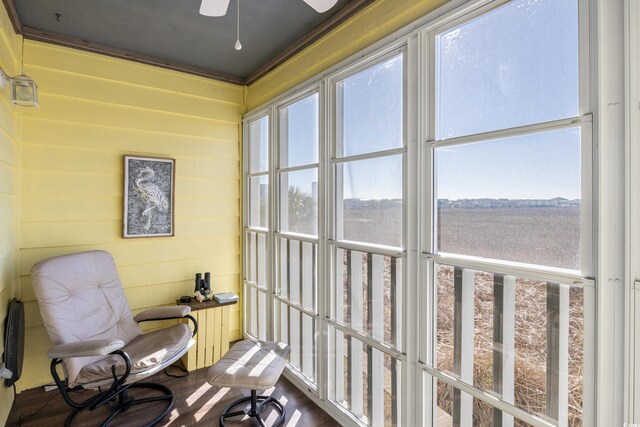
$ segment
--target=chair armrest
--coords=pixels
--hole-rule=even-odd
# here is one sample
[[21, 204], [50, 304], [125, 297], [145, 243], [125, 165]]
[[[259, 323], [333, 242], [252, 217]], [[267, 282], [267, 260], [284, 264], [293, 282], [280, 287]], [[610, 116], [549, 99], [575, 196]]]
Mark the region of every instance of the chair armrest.
[[133, 319], [138, 323], [146, 321], [169, 319], [180, 319], [184, 318], [188, 319], [193, 323], [192, 336], [196, 336], [198, 329], [198, 325], [196, 319], [189, 315], [191, 308], [190, 306], [182, 305], [159, 307], [145, 310], [137, 314]]
[[189, 306], [183, 305], [177, 305], [175, 306], [170, 306], [153, 308], [145, 310], [137, 314], [134, 318], [135, 321], [139, 323], [145, 321], [154, 320], [183, 318], [190, 313], [191, 309]]
[[53, 346], [48, 352], [49, 359], [59, 359], [75, 357], [83, 357], [109, 355], [111, 353], [124, 347], [124, 342], [116, 339], [101, 339], [97, 340], [90, 340], [86, 341], [61, 344]]

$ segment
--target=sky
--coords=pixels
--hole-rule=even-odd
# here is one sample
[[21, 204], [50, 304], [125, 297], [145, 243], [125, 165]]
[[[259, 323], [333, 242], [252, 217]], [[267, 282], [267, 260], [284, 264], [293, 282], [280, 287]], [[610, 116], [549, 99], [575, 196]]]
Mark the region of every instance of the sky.
[[[437, 40], [437, 78], [439, 90], [437, 94], [437, 140], [578, 116], [578, 21], [576, 0], [517, 0], [440, 35]], [[570, 199], [580, 199], [580, 135], [578, 127], [559, 131], [540, 133], [526, 137], [437, 149], [438, 198], [521, 198], [530, 199], [564, 197]]]
[[[578, 112], [578, 33], [577, 0], [515, 0], [462, 25], [445, 31], [436, 38], [436, 136], [438, 140], [577, 116]], [[438, 148], [436, 152], [437, 172], [437, 198], [508, 198], [541, 199], [559, 197], [580, 199], [580, 128], [569, 128], [515, 138]], [[403, 57], [398, 55], [351, 76], [339, 83], [336, 88], [340, 114], [337, 118], [337, 154], [347, 156], [401, 147], [403, 143]], [[344, 164], [344, 197], [367, 199], [402, 198], [402, 164], [400, 156]], [[290, 142], [282, 159], [283, 165], [294, 166], [318, 162], [318, 96], [314, 95], [289, 106], [279, 114], [288, 114], [288, 125], [285, 129]], [[312, 173], [291, 174], [289, 183], [310, 192]]]

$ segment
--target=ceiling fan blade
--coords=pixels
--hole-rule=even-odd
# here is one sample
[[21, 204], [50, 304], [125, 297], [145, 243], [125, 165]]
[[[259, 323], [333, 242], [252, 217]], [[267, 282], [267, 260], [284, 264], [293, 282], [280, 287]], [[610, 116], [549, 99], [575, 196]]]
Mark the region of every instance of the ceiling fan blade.
[[218, 17], [226, 15], [230, 0], [202, 0], [201, 6], [199, 12], [201, 14], [205, 16]]
[[336, 4], [338, 0], [304, 0], [305, 4], [306, 3], [319, 13], [322, 13], [330, 9]]

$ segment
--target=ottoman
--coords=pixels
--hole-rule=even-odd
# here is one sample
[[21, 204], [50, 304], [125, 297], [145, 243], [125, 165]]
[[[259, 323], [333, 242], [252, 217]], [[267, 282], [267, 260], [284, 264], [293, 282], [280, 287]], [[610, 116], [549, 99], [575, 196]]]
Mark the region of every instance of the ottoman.
[[[260, 417], [260, 413], [270, 405], [280, 414], [272, 426], [276, 427], [285, 423], [286, 411], [279, 401], [269, 396], [257, 396], [257, 390], [265, 390], [275, 385], [286, 365], [290, 350], [288, 344], [266, 341], [257, 341], [243, 340], [233, 345], [229, 351], [208, 370], [208, 382], [218, 387], [241, 388], [251, 390], [251, 396], [245, 397], [234, 402], [223, 411], [220, 420], [220, 426], [225, 426], [225, 420], [233, 417], [246, 415], [256, 419], [261, 426], [265, 426], [264, 420]], [[232, 411], [236, 406], [249, 402], [250, 403], [240, 410]]]

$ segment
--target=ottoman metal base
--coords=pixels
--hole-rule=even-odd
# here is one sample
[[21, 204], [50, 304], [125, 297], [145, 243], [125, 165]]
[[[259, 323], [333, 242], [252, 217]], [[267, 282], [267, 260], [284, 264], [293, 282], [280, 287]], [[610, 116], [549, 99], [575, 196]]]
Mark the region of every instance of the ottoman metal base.
[[[222, 413], [220, 417], [220, 426], [224, 427], [226, 419], [238, 416], [242, 416], [246, 415], [252, 418], [255, 418], [261, 426], [267, 426], [260, 415], [267, 407], [272, 406], [279, 415], [275, 422], [273, 423], [273, 427], [279, 427], [284, 423], [286, 415], [286, 410], [279, 401], [272, 397], [268, 396], [258, 396], [256, 390], [251, 390], [251, 396], [245, 397], [237, 400], [228, 406]], [[231, 412], [229, 411], [237, 406], [250, 401], [250, 405], [246, 406], [243, 410]]]

